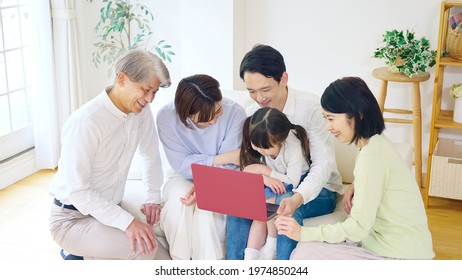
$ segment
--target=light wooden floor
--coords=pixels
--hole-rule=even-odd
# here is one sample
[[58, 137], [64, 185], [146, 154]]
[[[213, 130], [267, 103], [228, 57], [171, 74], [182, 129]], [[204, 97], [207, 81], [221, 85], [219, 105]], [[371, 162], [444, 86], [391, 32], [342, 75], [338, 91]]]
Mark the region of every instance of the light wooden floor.
[[[52, 201], [52, 197], [48, 193], [48, 186], [55, 171], [47, 170], [42, 170], [0, 191], [0, 263], [4, 260], [61, 260], [59, 253], [60, 248], [53, 241], [48, 230], [48, 216]], [[434, 198], [430, 198], [430, 206], [427, 210], [430, 229], [432, 233], [434, 249], [436, 255], [435, 259], [452, 259], [462, 260], [462, 201]]]
[[60, 249], [52, 239], [48, 229], [48, 218], [52, 203], [52, 198], [48, 193], [48, 186], [55, 172], [51, 170], [43, 170], [24, 179], [0, 191], [0, 262], [8, 260], [62, 260], [59, 254]]

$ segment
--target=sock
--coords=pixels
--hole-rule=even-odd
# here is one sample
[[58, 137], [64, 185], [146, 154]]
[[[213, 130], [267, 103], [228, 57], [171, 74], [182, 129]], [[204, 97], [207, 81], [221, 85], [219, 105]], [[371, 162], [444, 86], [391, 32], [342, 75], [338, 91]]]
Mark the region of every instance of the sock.
[[250, 248], [246, 248], [244, 252], [244, 260], [256, 260], [258, 258], [259, 252], [257, 249]]
[[274, 260], [276, 256], [276, 249], [277, 239], [274, 237], [272, 237], [268, 236], [264, 245], [260, 250], [259, 256], [258, 259], [261, 260]]

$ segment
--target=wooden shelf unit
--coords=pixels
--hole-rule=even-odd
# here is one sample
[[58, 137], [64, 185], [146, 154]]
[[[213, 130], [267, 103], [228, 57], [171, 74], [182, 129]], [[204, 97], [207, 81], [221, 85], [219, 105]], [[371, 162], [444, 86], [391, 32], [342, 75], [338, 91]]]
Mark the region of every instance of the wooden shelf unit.
[[451, 8], [456, 7], [462, 7], [462, 1], [443, 1], [441, 4], [438, 41], [436, 60], [435, 76], [434, 81], [434, 89], [432, 107], [432, 118], [430, 126], [430, 136], [428, 156], [428, 161], [426, 179], [426, 185], [424, 199], [425, 207], [428, 207], [429, 197], [429, 191], [431, 172], [432, 158], [438, 139], [440, 129], [453, 129], [462, 130], [462, 123], [457, 123], [452, 120], [453, 114], [452, 110], [441, 110], [442, 100], [442, 92], [444, 81], [444, 71], [447, 66], [462, 67], [462, 60], [457, 60], [450, 57], [442, 57], [442, 53], [446, 50], [446, 42], [448, 31], [449, 20]]

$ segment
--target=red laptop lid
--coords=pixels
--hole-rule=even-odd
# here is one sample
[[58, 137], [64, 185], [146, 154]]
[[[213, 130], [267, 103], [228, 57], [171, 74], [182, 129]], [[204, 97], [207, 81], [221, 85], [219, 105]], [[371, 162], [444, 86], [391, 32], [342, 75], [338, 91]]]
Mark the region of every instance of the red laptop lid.
[[267, 210], [264, 189], [263, 176], [251, 173], [197, 164], [191, 164], [192, 172], [197, 202], [197, 206], [201, 209], [254, 220], [267, 221]]

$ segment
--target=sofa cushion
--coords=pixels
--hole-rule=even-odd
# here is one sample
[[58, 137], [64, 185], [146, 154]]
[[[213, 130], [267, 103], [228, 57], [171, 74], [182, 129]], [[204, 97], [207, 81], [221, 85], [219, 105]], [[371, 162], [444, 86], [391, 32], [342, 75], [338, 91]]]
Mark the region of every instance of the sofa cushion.
[[246, 108], [254, 102], [250, 97], [248, 91], [244, 90], [237, 90], [221, 89], [221, 90], [223, 97], [229, 98], [230, 99], [234, 101], [240, 105], [245, 109]]
[[315, 227], [324, 224], [336, 224], [334, 223], [345, 221], [348, 216], [346, 212], [345, 212], [341, 203], [343, 198], [343, 195], [337, 195], [337, 202], [336, 207], [333, 213], [328, 214], [316, 217], [304, 219], [304, 226], [311, 227]]
[[[134, 180], [127, 180], [125, 188], [124, 198], [120, 204], [122, 208], [126, 210], [132, 214], [135, 218], [141, 221], [146, 222], [146, 217], [140, 210], [141, 205], [145, 202], [145, 188], [141, 179], [136, 179]], [[154, 231], [156, 235], [156, 238], [159, 244], [157, 251], [156, 259], [163, 260], [170, 260], [169, 247], [164, 232], [160, 228], [159, 223], [154, 226]]]
[[354, 144], [342, 143], [335, 139], [333, 139], [334, 146], [336, 159], [337, 168], [342, 178], [342, 182], [347, 184], [351, 184], [354, 180], [353, 173], [355, 163], [355, 159], [358, 153], [358, 148]]

